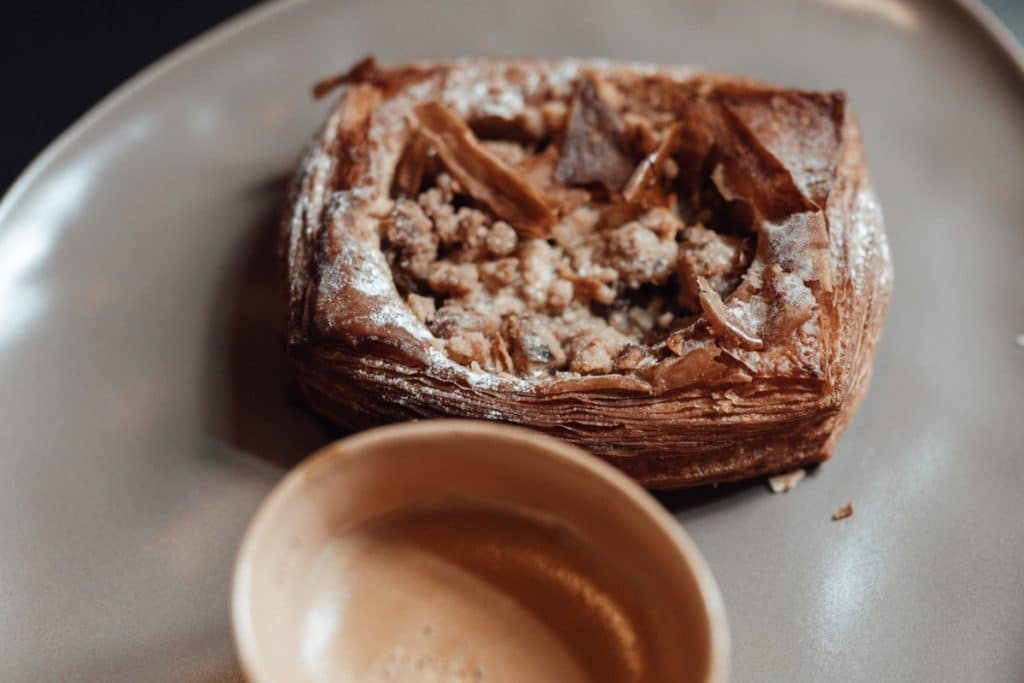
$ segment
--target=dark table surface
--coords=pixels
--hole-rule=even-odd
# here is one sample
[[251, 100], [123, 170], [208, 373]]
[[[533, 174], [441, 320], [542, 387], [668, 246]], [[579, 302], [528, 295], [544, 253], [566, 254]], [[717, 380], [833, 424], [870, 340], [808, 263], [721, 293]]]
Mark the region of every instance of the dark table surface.
[[[0, 129], [3, 153], [0, 157], [0, 193], [5, 190], [44, 147], [106, 94], [128, 78], [174, 48], [246, 8], [259, 3], [252, 0], [179, 0], [169, 3], [141, 3], [134, 0], [95, 0], [90, 2], [66, 1], [54, 3], [21, 3], [0, 22], [0, 62], [5, 68], [7, 98]], [[1024, 39], [1024, 0], [989, 0], [989, 4], [1019, 36]]]

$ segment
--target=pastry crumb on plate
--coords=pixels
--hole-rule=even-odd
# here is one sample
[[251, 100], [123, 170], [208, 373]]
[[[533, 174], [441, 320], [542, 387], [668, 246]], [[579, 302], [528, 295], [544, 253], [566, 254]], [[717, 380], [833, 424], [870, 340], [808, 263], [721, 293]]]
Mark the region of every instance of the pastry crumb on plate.
[[768, 478], [768, 484], [773, 493], [785, 493], [793, 489], [806, 476], [806, 472], [803, 468], [784, 473]]
[[840, 521], [853, 516], [854, 512], [854, 507], [851, 501], [832, 514], [831, 521]]

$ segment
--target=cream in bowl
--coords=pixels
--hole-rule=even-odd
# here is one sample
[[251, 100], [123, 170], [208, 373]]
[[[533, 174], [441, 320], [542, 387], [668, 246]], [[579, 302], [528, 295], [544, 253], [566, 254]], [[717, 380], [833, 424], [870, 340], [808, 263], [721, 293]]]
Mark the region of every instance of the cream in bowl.
[[542, 682], [725, 681], [728, 639], [720, 596], [701, 556], [673, 519], [648, 494], [611, 467], [563, 442], [525, 430], [481, 422], [433, 421], [370, 430], [328, 446], [288, 474], [259, 509], [242, 544], [236, 568], [232, 602], [235, 634], [244, 671], [253, 683], [419, 681]]

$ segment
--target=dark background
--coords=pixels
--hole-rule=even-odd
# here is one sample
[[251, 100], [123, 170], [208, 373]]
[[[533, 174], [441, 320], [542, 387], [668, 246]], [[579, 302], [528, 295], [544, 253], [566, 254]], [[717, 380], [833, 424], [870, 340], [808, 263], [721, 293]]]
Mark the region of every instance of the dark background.
[[[0, 22], [0, 60], [4, 77], [0, 129], [0, 193], [4, 192], [35, 155], [102, 97], [149, 64], [191, 38], [244, 9], [259, 3], [254, 0], [173, 0], [169, 2], [147, 2], [143, 0], [80, 0], [72, 2], [11, 3]], [[990, 4], [1020, 36], [1024, 33], [1024, 0], [988, 0]]]
[[4, 68], [0, 112], [0, 191], [4, 192], [18, 175], [45, 146], [109, 92], [148, 65], [191, 38], [258, 2], [254, 0], [173, 0], [153, 3], [146, 0], [95, 0], [23, 2], [6, 2], [0, 23], [0, 65]]

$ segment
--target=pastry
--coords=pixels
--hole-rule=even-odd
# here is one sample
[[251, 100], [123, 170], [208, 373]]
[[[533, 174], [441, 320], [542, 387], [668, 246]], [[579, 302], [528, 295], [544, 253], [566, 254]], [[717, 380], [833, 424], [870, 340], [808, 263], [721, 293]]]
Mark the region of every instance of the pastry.
[[339, 88], [341, 96], [294, 177], [281, 232], [288, 301], [287, 354], [298, 385], [312, 409], [351, 429], [411, 418], [459, 416], [516, 423], [560, 436], [608, 460], [650, 488], [668, 488], [729, 481], [793, 470], [827, 459], [867, 388], [872, 359], [887, 309], [893, 275], [881, 212], [869, 182], [857, 122], [840, 92], [803, 92], [690, 69], [576, 60], [465, 60], [382, 67], [369, 58], [316, 88], [319, 96]]

